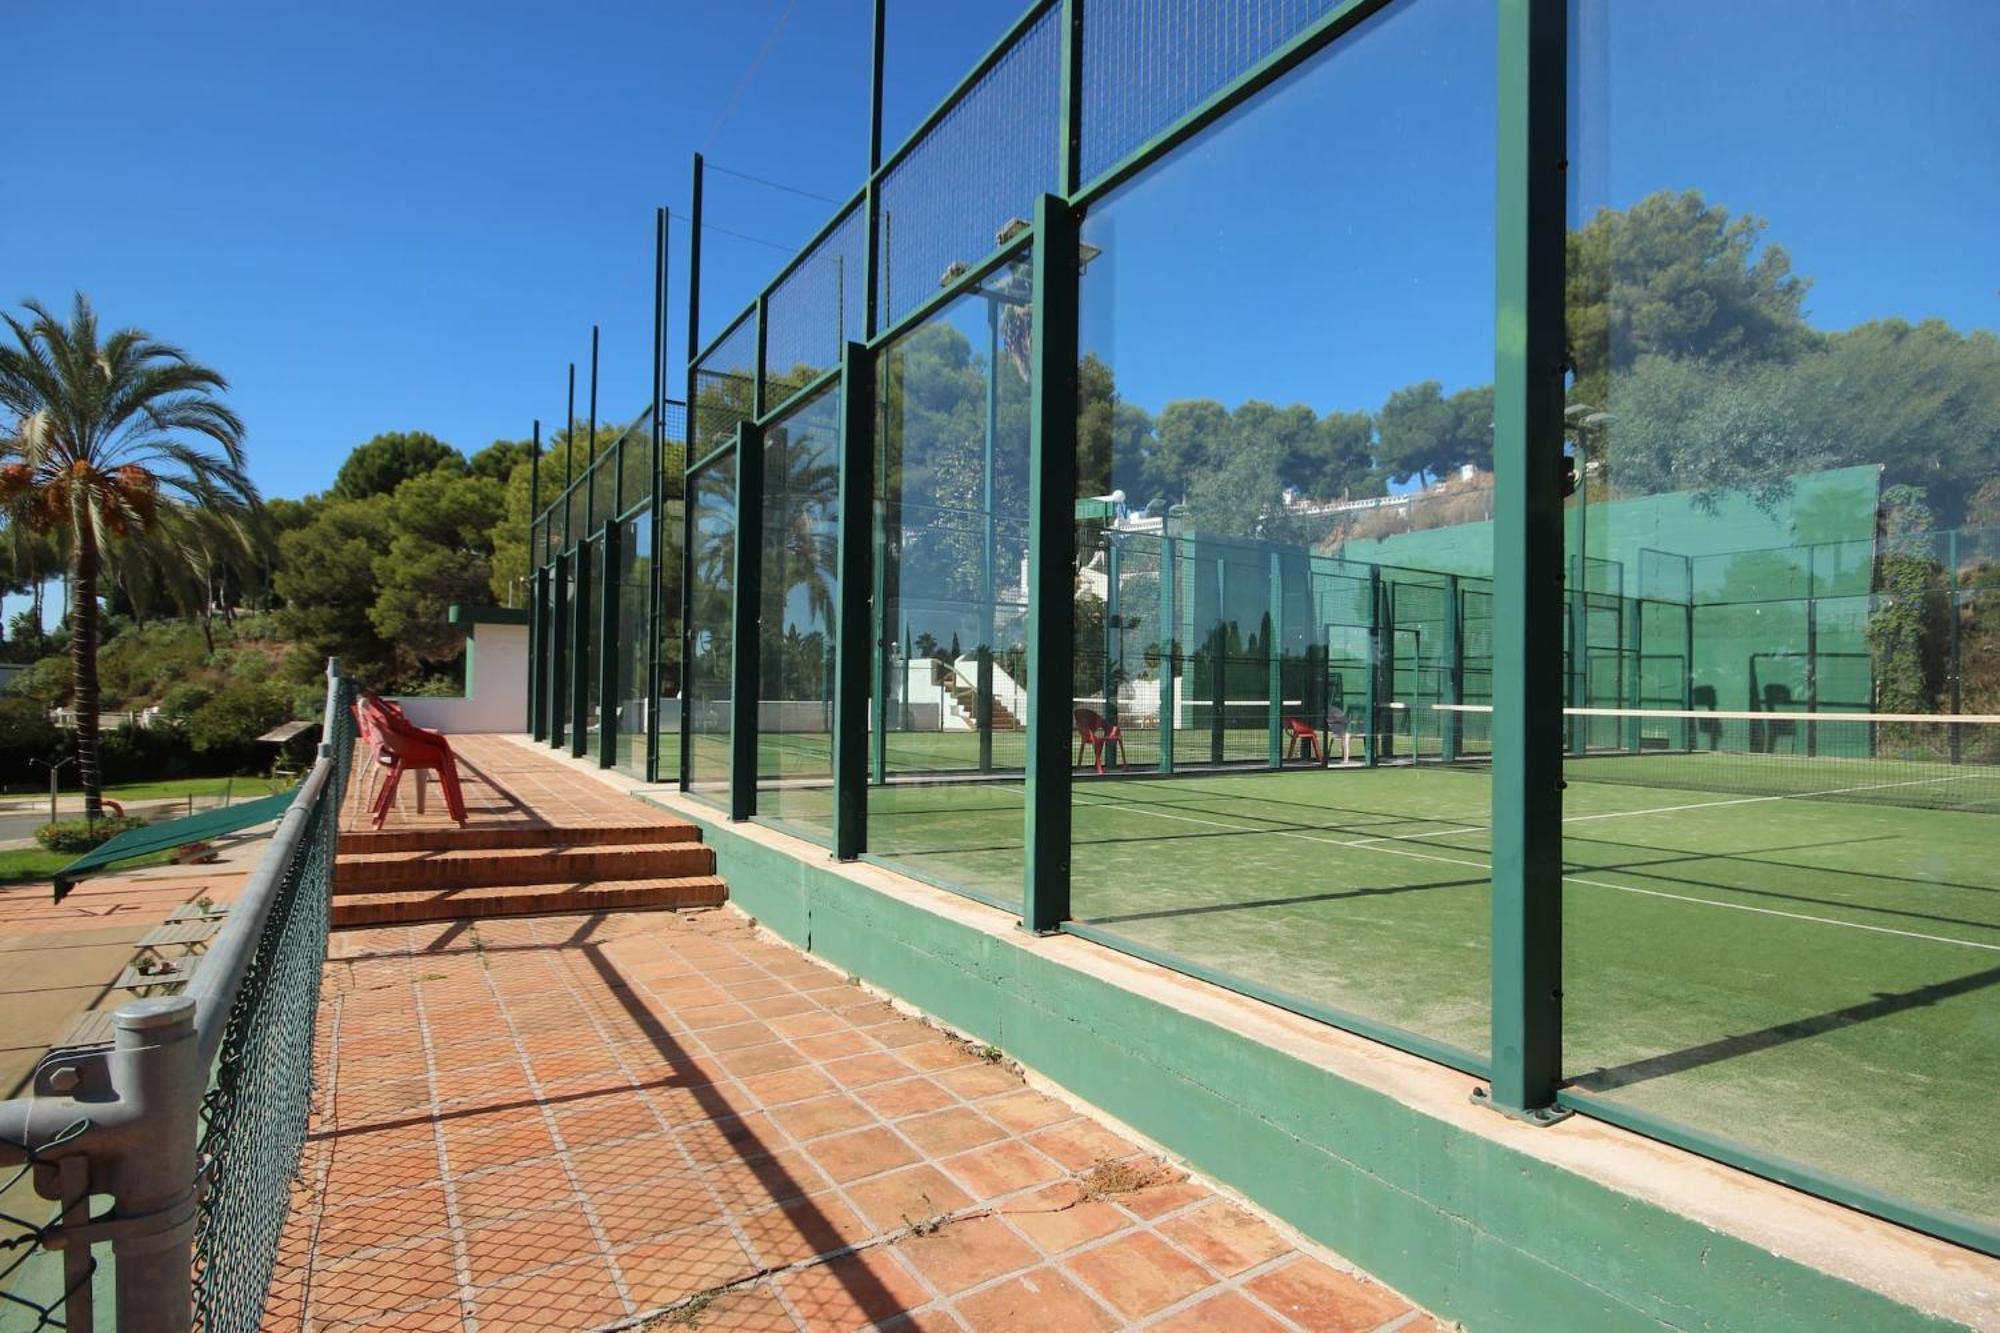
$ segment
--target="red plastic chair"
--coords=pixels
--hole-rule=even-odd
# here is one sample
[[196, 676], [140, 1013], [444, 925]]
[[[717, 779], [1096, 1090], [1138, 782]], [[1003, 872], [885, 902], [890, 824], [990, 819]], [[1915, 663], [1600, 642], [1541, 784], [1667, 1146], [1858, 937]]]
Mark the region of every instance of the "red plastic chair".
[[451, 818], [462, 826], [468, 821], [451, 745], [442, 733], [417, 727], [379, 700], [364, 700], [364, 711], [372, 714], [387, 775], [372, 804], [373, 826], [380, 829], [393, 803], [402, 774], [409, 771], [435, 771]]
[[1076, 761], [1080, 766], [1085, 745], [1092, 749], [1096, 773], [1104, 774], [1104, 754], [1106, 747], [1112, 748], [1114, 761], [1122, 767], [1130, 766], [1120, 728], [1115, 724], [1107, 723], [1101, 715], [1090, 709], [1078, 708], [1073, 712], [1073, 721], [1079, 736], [1079, 743]]
[[1283, 720], [1286, 731], [1285, 759], [1296, 757], [1323, 761], [1324, 753], [1317, 732], [1309, 722], [1294, 716], [1286, 716]]

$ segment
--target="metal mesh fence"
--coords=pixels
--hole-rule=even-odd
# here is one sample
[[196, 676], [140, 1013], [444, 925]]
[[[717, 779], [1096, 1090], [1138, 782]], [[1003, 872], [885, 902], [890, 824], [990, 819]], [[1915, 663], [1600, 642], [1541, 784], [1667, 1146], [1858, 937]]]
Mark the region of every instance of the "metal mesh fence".
[[194, 1241], [194, 1327], [208, 1332], [259, 1328], [311, 1111], [315, 1023], [328, 934], [331, 874], [353, 731], [348, 683], [337, 679], [328, 700], [327, 735], [335, 757], [329, 777], [288, 860], [256, 950], [230, 1013], [210, 1091], [204, 1101], [201, 1154], [206, 1180]]
[[694, 374], [692, 413], [693, 447], [697, 459], [722, 445], [740, 422], [755, 418], [757, 327], [754, 308], [745, 312], [708, 354], [698, 362]]
[[879, 191], [880, 217], [878, 307], [883, 324], [892, 324], [1000, 244], [1000, 234], [1016, 219], [1031, 220], [1036, 197], [1058, 186], [1061, 10], [1052, 6], [882, 180]]
[[1082, 176], [1085, 183], [1107, 170], [1335, 8], [1335, 0], [1092, 0], [1083, 10]]
[[866, 212], [859, 204], [846, 212], [815, 249], [772, 289], [766, 304], [766, 360], [765, 401], [767, 410], [776, 410], [800, 389], [823, 374], [838, 367], [843, 343], [864, 338], [866, 259]]

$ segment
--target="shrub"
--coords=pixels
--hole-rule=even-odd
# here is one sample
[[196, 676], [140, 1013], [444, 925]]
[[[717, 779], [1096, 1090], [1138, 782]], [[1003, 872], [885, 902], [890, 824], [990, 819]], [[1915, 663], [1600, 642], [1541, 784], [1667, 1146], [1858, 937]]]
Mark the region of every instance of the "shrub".
[[58, 760], [64, 752], [66, 738], [48, 719], [45, 705], [26, 697], [0, 696], [0, 780], [10, 785], [26, 783], [32, 787], [38, 778], [45, 788], [47, 775], [29, 761], [38, 760], [46, 763]]
[[190, 714], [186, 731], [195, 751], [205, 754], [233, 756], [238, 763], [254, 763], [256, 738], [291, 717], [293, 704], [291, 688], [274, 684], [229, 686]]
[[50, 823], [39, 826], [34, 834], [37, 842], [49, 851], [71, 855], [81, 855], [93, 850], [120, 833], [146, 825], [146, 819], [136, 817], [103, 818], [93, 823], [81, 820]]

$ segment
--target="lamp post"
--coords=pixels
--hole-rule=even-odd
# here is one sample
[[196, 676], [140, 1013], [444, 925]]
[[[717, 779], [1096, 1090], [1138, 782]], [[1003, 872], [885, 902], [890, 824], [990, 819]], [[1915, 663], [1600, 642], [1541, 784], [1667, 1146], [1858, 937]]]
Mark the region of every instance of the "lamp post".
[[[1564, 409], [1565, 430], [1574, 435], [1575, 483], [1577, 522], [1577, 539], [1571, 591], [1567, 601], [1569, 616], [1569, 687], [1566, 691], [1571, 709], [1587, 706], [1588, 684], [1588, 593], [1587, 582], [1588, 490], [1592, 465], [1592, 438], [1614, 420], [1613, 415], [1583, 403], [1573, 403]], [[1588, 741], [1583, 718], [1572, 713], [1567, 720], [1567, 745], [1570, 753], [1582, 754]]]
[[30, 765], [46, 767], [49, 773], [50, 791], [50, 823], [58, 822], [58, 806], [59, 772], [62, 768], [75, 761], [73, 756], [56, 761], [52, 764], [38, 758], [30, 758]]

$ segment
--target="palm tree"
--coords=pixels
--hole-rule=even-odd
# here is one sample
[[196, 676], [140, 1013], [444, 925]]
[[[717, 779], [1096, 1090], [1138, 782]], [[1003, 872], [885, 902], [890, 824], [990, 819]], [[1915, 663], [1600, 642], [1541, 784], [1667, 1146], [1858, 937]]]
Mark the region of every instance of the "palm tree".
[[95, 311], [80, 292], [66, 322], [38, 302], [25, 303], [26, 319], [2, 314], [18, 345], [0, 347], [0, 507], [36, 531], [56, 534], [67, 543], [71, 589], [72, 700], [77, 719], [76, 748], [88, 819], [101, 814], [98, 720], [99, 575], [107, 546], [129, 535], [151, 533], [166, 510], [259, 507], [257, 491], [245, 472], [241, 421], [217, 396], [228, 389], [224, 377], [139, 329], [123, 329], [101, 336]]

